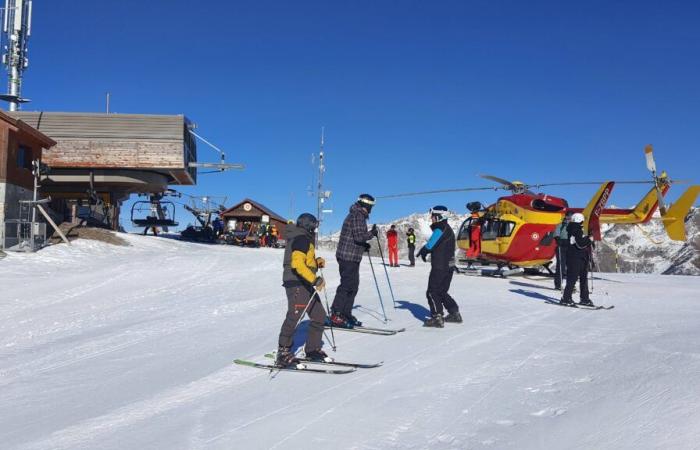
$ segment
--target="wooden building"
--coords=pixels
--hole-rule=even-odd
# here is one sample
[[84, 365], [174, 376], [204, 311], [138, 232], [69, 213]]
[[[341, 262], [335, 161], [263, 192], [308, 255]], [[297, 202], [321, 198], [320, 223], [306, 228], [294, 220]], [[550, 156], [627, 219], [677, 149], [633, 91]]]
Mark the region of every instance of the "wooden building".
[[157, 115], [45, 112], [30, 112], [21, 111], [8, 113], [32, 126], [54, 140], [57, 144], [44, 152], [43, 161], [51, 170], [42, 180], [42, 193], [55, 199], [51, 207], [68, 221], [75, 221], [77, 207], [91, 201], [87, 192], [93, 190], [92, 203], [96, 197], [100, 199], [109, 215], [106, 219], [114, 229], [118, 227], [120, 204], [133, 193], [151, 194], [164, 192], [171, 185], [196, 185], [196, 168], [189, 165], [197, 161], [196, 142], [191, 133], [192, 124], [184, 115]]
[[0, 248], [9, 247], [15, 244], [10, 242], [14, 233], [8, 231], [9, 221], [20, 219], [19, 201], [33, 199], [34, 179], [32, 172], [32, 161], [42, 159], [42, 152], [51, 148], [56, 142], [27, 124], [0, 111]]
[[251, 226], [253, 231], [257, 230], [262, 223], [267, 223], [276, 227], [278, 231], [278, 235], [280, 239], [284, 239], [284, 231], [286, 226], [287, 220], [265, 206], [253, 200], [247, 198], [219, 214], [224, 222], [225, 229], [238, 230], [246, 229]]

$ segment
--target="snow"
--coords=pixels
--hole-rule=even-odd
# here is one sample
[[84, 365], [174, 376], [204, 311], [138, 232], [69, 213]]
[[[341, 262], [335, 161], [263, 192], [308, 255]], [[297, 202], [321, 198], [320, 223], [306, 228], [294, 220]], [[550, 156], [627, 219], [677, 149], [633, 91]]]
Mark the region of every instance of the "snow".
[[[545, 297], [558, 297], [547, 281], [518, 278], [510, 280], [455, 276], [451, 291], [461, 306], [465, 323], [440, 330], [423, 328], [419, 319], [425, 312], [424, 292], [429, 268], [419, 261], [417, 268], [390, 269], [393, 288], [401, 307], [394, 311], [379, 259], [374, 259], [391, 328], [406, 327], [406, 332], [388, 337], [336, 332], [339, 360], [367, 362], [384, 361], [383, 367], [338, 376], [289, 373], [276, 374], [232, 364], [233, 358], [263, 360], [262, 355], [275, 347], [286, 303], [281, 285], [281, 251], [189, 244], [167, 239], [128, 235], [129, 247], [116, 247], [98, 242], [78, 241], [71, 247], [58, 245], [34, 254], [10, 254], [0, 261], [0, 439], [3, 449], [249, 449], [256, 448], [449, 449], [480, 448], [517, 449], [565, 448], [569, 449], [696, 448], [700, 438], [700, 378], [698, 277], [637, 274], [598, 274], [594, 282], [593, 301], [617, 306], [611, 311], [576, 310], [543, 303]], [[383, 326], [369, 264], [363, 262], [357, 316], [372, 326]], [[330, 287], [338, 284], [337, 266], [330, 252], [326, 272]]]

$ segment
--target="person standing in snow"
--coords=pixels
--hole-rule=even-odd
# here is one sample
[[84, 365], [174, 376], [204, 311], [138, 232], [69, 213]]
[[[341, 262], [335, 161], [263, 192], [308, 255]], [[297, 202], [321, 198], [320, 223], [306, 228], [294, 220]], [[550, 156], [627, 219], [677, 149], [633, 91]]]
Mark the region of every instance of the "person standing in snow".
[[325, 259], [315, 256], [314, 239], [314, 234], [318, 224], [316, 217], [309, 213], [303, 213], [298, 218], [295, 224], [288, 224], [285, 233], [288, 241], [283, 260], [283, 285], [285, 289], [288, 303], [287, 313], [279, 334], [276, 366], [285, 367], [296, 365], [299, 361], [292, 350], [293, 338], [298, 324], [306, 310], [311, 320], [305, 346], [305, 354], [307, 358], [317, 361], [324, 361], [328, 356], [322, 349], [322, 335], [326, 313], [318, 296], [319, 292], [325, 288], [325, 282], [322, 277], [316, 275], [317, 269], [325, 266]]
[[[424, 327], [435, 327], [440, 328], [444, 327], [444, 322], [461, 323], [462, 319], [457, 303], [448, 293], [451, 283], [455, 266], [455, 235], [447, 220], [447, 208], [439, 204], [430, 210], [433, 232], [429, 240], [419, 251], [418, 255], [425, 263], [427, 254], [432, 254], [431, 261], [431, 268], [426, 295], [430, 307], [431, 317], [424, 322]], [[443, 318], [443, 313], [446, 308], [448, 315]]]
[[588, 270], [593, 243], [593, 237], [583, 235], [583, 223], [585, 219], [584, 215], [580, 213], [575, 213], [571, 216], [571, 220], [566, 229], [569, 237], [569, 245], [567, 250], [566, 267], [566, 286], [560, 303], [569, 306], [574, 305], [572, 298], [573, 290], [577, 281], [580, 281], [580, 305], [587, 306], [594, 306], [589, 296], [588, 281]]
[[355, 297], [359, 289], [359, 267], [364, 253], [370, 249], [369, 241], [378, 235], [376, 224], [368, 231], [367, 226], [367, 220], [375, 203], [374, 198], [368, 194], [361, 194], [356, 202], [351, 206], [350, 210], [343, 223], [336, 253], [341, 280], [332, 305], [332, 313], [329, 319], [332, 326], [347, 328], [363, 325], [352, 313]]
[[415, 246], [416, 238], [415, 233], [412, 227], [407, 230], [407, 237], [408, 255], [411, 267], [415, 267]]
[[389, 262], [391, 267], [399, 267], [398, 258], [398, 234], [395, 225], [392, 224], [389, 231], [387, 231], [387, 242], [389, 257]]
[[571, 212], [567, 212], [563, 218], [561, 223], [555, 228], [554, 235], [557, 245], [557, 260], [554, 280], [555, 290], [562, 290], [562, 282], [565, 277], [567, 272], [566, 265], [567, 252], [569, 245], [569, 238], [567, 230], [567, 227], [571, 218]]

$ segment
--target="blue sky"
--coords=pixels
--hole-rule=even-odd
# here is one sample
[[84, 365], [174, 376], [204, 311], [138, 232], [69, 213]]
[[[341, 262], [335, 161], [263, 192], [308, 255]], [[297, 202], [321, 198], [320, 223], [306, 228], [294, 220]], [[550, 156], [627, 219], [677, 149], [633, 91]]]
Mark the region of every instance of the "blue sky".
[[[104, 111], [105, 92], [112, 92], [112, 112], [185, 114], [198, 124], [202, 135], [226, 150], [229, 161], [246, 163], [246, 171], [200, 176], [200, 184], [183, 192], [227, 196], [230, 204], [250, 196], [284, 215], [305, 210], [315, 210], [314, 200], [305, 193], [312, 179], [311, 154], [317, 151], [321, 126], [326, 127], [327, 188], [334, 192], [325, 232], [338, 228], [346, 210], [359, 193], [384, 194], [491, 184], [476, 177], [479, 172], [529, 182], [646, 179], [643, 145], [654, 143], [658, 166], [675, 178], [699, 181], [700, 107], [700, 5], [695, 2], [588, 2], [456, 1], [262, 2], [154, 0], [86, 1], [62, 2], [35, 0], [29, 66], [22, 94], [34, 100], [25, 110]], [[460, 212], [468, 200], [493, 201], [498, 194], [450, 194], [379, 202], [371, 219], [381, 223], [440, 203]], [[596, 187], [558, 188], [547, 192], [565, 197], [574, 205], [583, 205]], [[642, 196], [644, 187], [617, 186], [612, 203], [629, 206]], [[215, 160], [217, 155], [200, 144], [200, 160]], [[682, 192], [678, 185], [670, 197]]]

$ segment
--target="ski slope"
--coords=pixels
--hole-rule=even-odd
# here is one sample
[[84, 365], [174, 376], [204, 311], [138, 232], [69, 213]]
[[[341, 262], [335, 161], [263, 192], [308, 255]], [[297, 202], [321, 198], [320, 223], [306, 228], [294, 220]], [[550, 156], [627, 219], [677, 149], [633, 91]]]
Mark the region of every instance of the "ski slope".
[[[508, 280], [455, 276], [451, 292], [460, 304], [465, 323], [440, 330], [421, 328], [428, 264], [389, 270], [400, 309], [393, 309], [380, 261], [375, 261], [391, 328], [406, 327], [406, 332], [389, 337], [336, 332], [338, 360], [365, 362], [385, 361], [384, 366], [341, 376], [270, 372], [231, 364], [236, 357], [264, 361], [263, 354], [275, 347], [286, 303], [281, 285], [281, 251], [191, 244], [161, 238], [128, 236], [131, 248], [86, 241], [51, 247], [33, 255], [10, 254], [0, 262], [0, 446], [4, 449], [263, 449], [271, 448], [414, 449], [609, 449], [698, 448], [700, 437], [700, 297], [699, 277], [603, 274], [594, 281], [593, 301], [617, 306], [611, 311], [576, 310], [543, 303], [544, 297], [558, 297], [547, 282], [519, 278]], [[368, 262], [364, 261], [356, 315], [370, 326], [382, 326], [380, 309]], [[337, 267], [331, 253], [326, 275], [331, 288], [338, 283]]]

